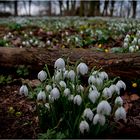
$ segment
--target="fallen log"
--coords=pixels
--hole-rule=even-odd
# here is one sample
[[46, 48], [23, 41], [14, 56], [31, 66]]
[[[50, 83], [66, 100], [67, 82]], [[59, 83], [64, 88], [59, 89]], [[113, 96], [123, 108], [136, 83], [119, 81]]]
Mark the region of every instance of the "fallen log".
[[140, 54], [138, 53], [118, 53], [120, 54], [111, 53], [97, 52], [91, 49], [74, 48], [70, 49], [65, 48], [61, 49], [57, 49], [37, 48], [6, 48], [0, 47], [0, 68], [7, 68], [17, 67], [20, 65], [24, 65], [31, 68], [32, 70], [39, 71], [43, 68], [46, 63], [48, 67], [53, 68], [55, 60], [61, 57], [65, 58], [65, 59], [69, 58], [69, 60], [70, 64], [74, 64], [77, 60], [80, 60], [86, 63], [89, 67], [90, 68], [94, 68], [92, 67], [97, 66], [98, 68], [102, 68], [111, 76], [119, 76], [125, 78], [133, 79], [138, 78], [140, 77]]

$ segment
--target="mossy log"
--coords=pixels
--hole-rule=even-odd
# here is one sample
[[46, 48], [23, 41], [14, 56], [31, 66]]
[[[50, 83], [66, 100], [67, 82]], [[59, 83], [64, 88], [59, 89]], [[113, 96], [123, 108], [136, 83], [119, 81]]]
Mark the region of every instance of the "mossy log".
[[81, 60], [81, 61], [86, 63], [89, 67], [89, 68], [93, 68], [95, 66], [99, 68], [103, 68], [110, 76], [118, 76], [131, 79], [140, 78], [140, 54], [138, 53], [120, 53], [114, 54], [116, 53], [111, 53], [97, 52], [91, 49], [74, 48], [70, 49], [65, 48], [61, 49], [57, 49], [39, 48], [6, 48], [0, 47], [0, 67], [9, 69], [7, 68], [17, 67], [21, 65], [24, 65], [31, 68], [33, 70], [37, 71], [41, 70], [44, 66], [47, 63], [48, 67], [53, 68], [55, 60], [61, 57], [65, 58], [65, 59], [69, 58], [69, 60], [70, 64], [74, 64], [77, 60]]

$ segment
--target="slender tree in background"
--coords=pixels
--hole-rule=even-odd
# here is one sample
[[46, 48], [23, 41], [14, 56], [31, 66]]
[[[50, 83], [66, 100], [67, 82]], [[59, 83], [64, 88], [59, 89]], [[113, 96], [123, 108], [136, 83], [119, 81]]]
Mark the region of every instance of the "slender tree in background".
[[84, 14], [85, 8], [85, 1], [81, 0], [80, 3], [80, 16], [85, 16], [85, 12]]
[[32, 0], [29, 0], [29, 16], [31, 16], [31, 8]]
[[123, 7], [124, 1], [122, 1], [124, 0], [120, 1], [120, 17], [124, 16], [123, 15]]
[[62, 15], [62, 11], [63, 1], [61, 0], [58, 1], [59, 3], [60, 15], [61, 17]]
[[132, 18], [135, 18], [136, 16], [137, 3], [137, 0], [132, 0], [132, 12], [133, 10], [132, 14]]
[[111, 18], [113, 15], [115, 3], [116, 1], [115, 0], [111, 0], [111, 5], [110, 14]]
[[18, 16], [18, 0], [15, 0], [14, 3], [14, 15], [17, 16]]
[[108, 14], [107, 9], [108, 11], [109, 0], [105, 0], [104, 4], [103, 13], [102, 15], [105, 16], [109, 15]]

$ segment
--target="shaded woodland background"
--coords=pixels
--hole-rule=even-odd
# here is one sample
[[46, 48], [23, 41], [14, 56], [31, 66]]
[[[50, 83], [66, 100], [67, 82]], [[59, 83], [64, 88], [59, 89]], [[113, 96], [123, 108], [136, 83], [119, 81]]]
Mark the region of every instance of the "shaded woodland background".
[[48, 0], [44, 1], [40, 0], [0, 0], [0, 15], [1, 17], [12, 16], [88, 16], [86, 17], [95, 16], [103, 16], [118, 17], [135, 18], [139, 18], [140, 16], [140, 1], [136, 0], [88, 0]]

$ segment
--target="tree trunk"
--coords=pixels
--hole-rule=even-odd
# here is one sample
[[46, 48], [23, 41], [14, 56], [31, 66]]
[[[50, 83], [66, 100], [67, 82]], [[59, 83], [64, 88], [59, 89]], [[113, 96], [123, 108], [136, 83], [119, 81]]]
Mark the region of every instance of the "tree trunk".
[[135, 18], [136, 16], [136, 12], [137, 4], [137, 0], [132, 0], [132, 7], [133, 11], [132, 18]]
[[14, 15], [17, 16], [18, 16], [18, 0], [15, 0], [14, 3]]
[[70, 64], [74, 64], [77, 60], [80, 60], [88, 65], [91, 70], [95, 65], [98, 69], [102, 67], [105, 71], [109, 73], [110, 76], [120, 76], [121, 78], [125, 78], [134, 79], [140, 77], [140, 57], [139, 53], [132, 53], [116, 54], [110, 53], [96, 52], [92, 50], [86, 49], [77, 48], [73, 49], [49, 49], [45, 48], [35, 49], [29, 49], [21, 48], [23, 49], [11, 48], [6, 48], [0, 47], [0, 67], [9, 69], [9, 68], [16, 67], [20, 65], [24, 65], [35, 71], [39, 71], [43, 68], [45, 64], [47, 64], [49, 68], [53, 68], [55, 60], [61, 57], [65, 58], [65, 59], [69, 58], [69, 60]]
[[108, 14], [107, 9], [108, 11], [109, 0], [105, 0], [104, 4], [103, 13], [102, 15], [105, 16], [109, 15]]
[[111, 18], [113, 15], [115, 3], [115, 0], [111, 0], [111, 5], [110, 14]]

